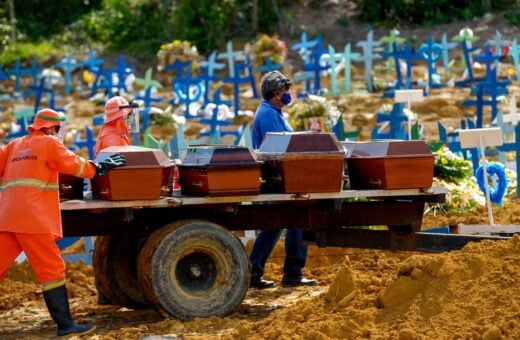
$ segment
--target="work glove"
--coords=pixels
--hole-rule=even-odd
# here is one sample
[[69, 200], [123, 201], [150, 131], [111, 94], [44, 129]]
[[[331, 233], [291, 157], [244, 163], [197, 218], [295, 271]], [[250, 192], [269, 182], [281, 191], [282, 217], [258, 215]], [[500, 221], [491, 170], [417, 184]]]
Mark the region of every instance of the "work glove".
[[126, 164], [126, 160], [124, 155], [120, 153], [114, 153], [109, 156], [104, 160], [97, 163], [94, 163], [96, 167], [96, 175], [100, 176], [104, 176], [110, 170], [116, 167], [124, 166]]

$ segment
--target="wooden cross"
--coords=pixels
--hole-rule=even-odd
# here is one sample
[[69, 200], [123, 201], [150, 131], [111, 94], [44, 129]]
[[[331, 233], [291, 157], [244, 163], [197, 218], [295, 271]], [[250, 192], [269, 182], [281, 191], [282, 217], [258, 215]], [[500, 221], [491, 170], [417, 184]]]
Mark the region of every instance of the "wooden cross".
[[76, 68], [80, 67], [80, 63], [79, 63], [74, 59], [72, 57], [71, 53], [68, 53], [66, 58], [63, 58], [60, 62], [56, 64], [56, 67], [63, 69], [63, 70], [65, 74], [65, 93], [70, 96], [71, 90], [71, 77], [72, 73]]
[[376, 47], [380, 46], [381, 42], [379, 41], [374, 41], [373, 36], [373, 32], [371, 29], [367, 34], [367, 40], [357, 42], [355, 46], [362, 47], [363, 52], [361, 57], [364, 63], [365, 69], [365, 78], [367, 83], [367, 87], [369, 92], [373, 92], [374, 90], [373, 86], [371, 73], [374, 60], [381, 58], [381, 54], [373, 53]]
[[227, 61], [229, 72], [229, 77], [231, 78], [235, 77], [235, 68], [234, 66], [235, 60], [244, 60], [245, 58], [245, 52], [243, 51], [233, 51], [233, 48], [232, 41], [228, 41], [226, 45], [226, 52], [220, 53], [218, 54], [217, 58], [220, 59], [227, 59]]

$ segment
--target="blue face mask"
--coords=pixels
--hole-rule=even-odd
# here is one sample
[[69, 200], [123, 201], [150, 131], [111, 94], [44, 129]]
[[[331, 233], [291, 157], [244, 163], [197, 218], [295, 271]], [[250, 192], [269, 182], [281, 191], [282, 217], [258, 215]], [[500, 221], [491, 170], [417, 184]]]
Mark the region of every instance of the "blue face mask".
[[281, 101], [284, 105], [288, 105], [291, 101], [291, 94], [288, 92], [284, 92], [280, 100], [281, 100]]

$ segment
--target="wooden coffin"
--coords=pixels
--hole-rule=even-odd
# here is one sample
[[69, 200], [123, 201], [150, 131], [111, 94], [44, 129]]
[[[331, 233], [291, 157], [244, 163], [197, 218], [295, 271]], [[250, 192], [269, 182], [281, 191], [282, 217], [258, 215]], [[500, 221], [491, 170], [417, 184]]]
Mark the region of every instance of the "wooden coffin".
[[59, 173], [59, 190], [60, 200], [64, 200], [83, 199], [84, 183], [84, 179], [82, 178], [67, 174]]
[[111, 170], [104, 176], [95, 176], [92, 180], [92, 192], [94, 198], [108, 200], [126, 200], [149, 199], [157, 199], [168, 194], [171, 188], [173, 170], [175, 163], [166, 156], [162, 150], [133, 146], [114, 146], [102, 150], [94, 160], [101, 161], [113, 153], [122, 153], [126, 158], [126, 165]]
[[258, 160], [263, 161], [262, 170], [262, 177], [265, 181], [261, 191], [268, 192], [295, 193], [330, 192], [338, 192], [342, 190], [344, 171], [344, 151], [341, 145], [333, 134], [329, 133], [303, 132], [293, 132], [289, 133], [267, 133], [256, 154]]
[[346, 167], [351, 189], [405, 189], [428, 188], [432, 186], [434, 163], [434, 156], [424, 141], [376, 141], [374, 142], [341, 142], [346, 151]]
[[256, 161], [249, 148], [236, 146], [212, 145], [198, 145], [194, 146], [189, 146], [184, 154], [179, 167], [179, 172], [181, 193], [187, 195], [209, 195], [213, 196], [226, 195], [255, 195], [259, 193], [260, 189], [261, 177], [260, 166], [261, 162]]

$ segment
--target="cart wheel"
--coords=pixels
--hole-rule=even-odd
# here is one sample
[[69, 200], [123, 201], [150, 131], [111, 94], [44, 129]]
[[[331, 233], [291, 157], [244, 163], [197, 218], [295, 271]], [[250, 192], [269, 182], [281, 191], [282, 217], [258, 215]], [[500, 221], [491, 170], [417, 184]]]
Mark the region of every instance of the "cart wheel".
[[121, 234], [97, 237], [96, 240], [93, 255], [93, 265], [96, 287], [100, 296], [106, 298], [110, 304], [136, 309], [148, 308], [149, 306], [144, 299], [139, 287], [137, 279], [137, 266], [136, 262], [142, 240], [142, 235]]
[[249, 262], [244, 247], [237, 237], [225, 229], [211, 222], [200, 220], [187, 220], [169, 224], [154, 232], [144, 245], [138, 259], [138, 277], [142, 292], [149, 303], [156, 306], [164, 312], [184, 321], [190, 320], [195, 317], [224, 316], [233, 311], [241, 302], [245, 296], [249, 280]]

